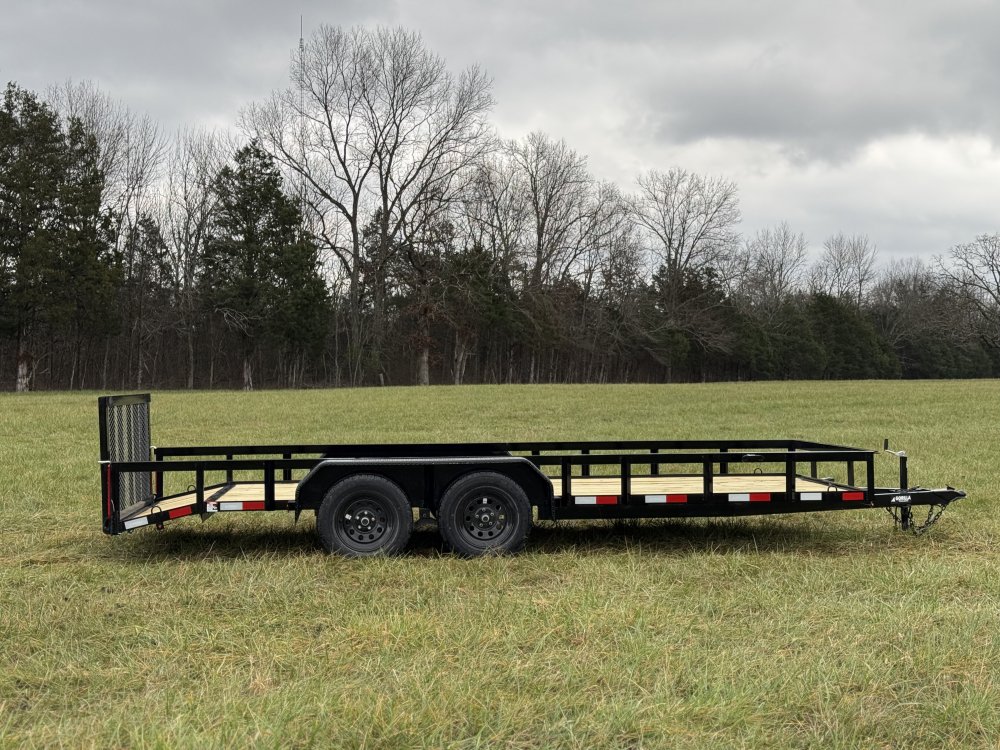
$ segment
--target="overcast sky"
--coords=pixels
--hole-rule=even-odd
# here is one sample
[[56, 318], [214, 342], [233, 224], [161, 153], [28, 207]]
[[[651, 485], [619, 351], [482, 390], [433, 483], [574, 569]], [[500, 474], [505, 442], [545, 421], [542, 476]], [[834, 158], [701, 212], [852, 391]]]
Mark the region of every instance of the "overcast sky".
[[630, 1], [422, 0], [415, 2], [301, 0], [298, 4], [260, 0], [4, 0], [0, 26], [0, 77], [39, 91], [59, 81], [90, 79], [137, 110], [151, 113], [170, 131], [185, 123], [232, 128], [240, 107], [285, 84], [302, 13], [307, 34], [319, 25], [385, 24], [415, 29], [456, 70], [478, 62], [495, 80], [495, 123], [505, 137], [518, 138], [537, 128], [562, 138], [587, 157], [594, 174], [630, 189], [639, 170], [674, 166], [728, 177], [739, 184], [746, 233], [786, 220], [816, 248], [835, 231], [867, 233], [887, 258], [918, 255], [928, 258], [980, 233], [999, 231], [1000, 139], [1000, 3], [983, 0], [924, 2], [769, 0]]

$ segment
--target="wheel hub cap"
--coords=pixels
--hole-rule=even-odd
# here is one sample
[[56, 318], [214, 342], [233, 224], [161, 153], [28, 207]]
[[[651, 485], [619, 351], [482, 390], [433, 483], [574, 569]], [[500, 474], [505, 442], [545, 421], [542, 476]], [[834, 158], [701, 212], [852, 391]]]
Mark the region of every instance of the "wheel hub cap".
[[500, 499], [489, 496], [477, 496], [466, 504], [464, 515], [464, 526], [466, 533], [478, 539], [490, 539], [494, 538], [503, 532], [507, 525], [508, 510], [505, 503]]
[[373, 543], [380, 539], [386, 532], [388, 524], [384, 510], [374, 503], [368, 500], [359, 500], [351, 505], [345, 512], [342, 519], [342, 527], [347, 536], [356, 542]]

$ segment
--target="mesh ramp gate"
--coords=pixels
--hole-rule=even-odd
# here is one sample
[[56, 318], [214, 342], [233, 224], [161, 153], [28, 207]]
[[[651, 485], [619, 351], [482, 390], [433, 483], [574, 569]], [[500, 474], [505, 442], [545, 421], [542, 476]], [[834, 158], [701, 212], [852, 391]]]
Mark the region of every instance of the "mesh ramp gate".
[[[150, 460], [151, 445], [150, 428], [150, 394], [137, 394], [133, 395], [100, 397], [99, 402], [100, 436], [100, 461], [105, 462], [145, 462]], [[136, 505], [151, 502], [153, 495], [150, 471], [136, 472], [121, 472], [118, 477], [117, 508], [105, 509], [106, 514], [119, 515], [121, 511]], [[106, 523], [111, 519], [105, 518]]]

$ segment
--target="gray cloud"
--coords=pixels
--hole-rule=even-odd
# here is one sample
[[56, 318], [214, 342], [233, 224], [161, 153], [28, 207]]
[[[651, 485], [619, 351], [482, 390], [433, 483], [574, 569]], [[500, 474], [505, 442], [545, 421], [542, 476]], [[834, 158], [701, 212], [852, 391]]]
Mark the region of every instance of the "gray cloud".
[[295, 6], [261, 0], [125, 2], [121, 0], [15, 0], [6, 6], [0, 32], [0, 76], [38, 90], [68, 78], [92, 80], [136, 109], [154, 115], [168, 131], [185, 124], [233, 125], [239, 108], [285, 84], [301, 11], [308, 29], [321, 24], [396, 23], [422, 31], [429, 45], [457, 68], [480, 62], [496, 79], [497, 127], [513, 138], [539, 127], [566, 139], [589, 158], [596, 175], [629, 185], [637, 170], [674, 164], [736, 178], [742, 187], [747, 230], [789, 219], [817, 245], [834, 231], [869, 231], [887, 252], [930, 253], [996, 227], [991, 197], [1000, 189], [1000, 159], [992, 147], [1000, 135], [999, 48], [991, 38], [1000, 24], [1000, 6], [984, 1], [827, 3], [798, 0], [671, 2], [561, 2], [461, 0], [301, 2]]

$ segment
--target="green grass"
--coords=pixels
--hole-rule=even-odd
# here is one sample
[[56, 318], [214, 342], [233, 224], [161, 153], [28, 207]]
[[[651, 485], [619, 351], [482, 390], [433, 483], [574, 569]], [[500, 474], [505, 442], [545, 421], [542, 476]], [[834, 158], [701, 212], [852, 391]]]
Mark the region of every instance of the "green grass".
[[[731, 522], [646, 523], [615, 528], [568, 524], [537, 527], [523, 556], [463, 561], [443, 554], [435, 534], [420, 532], [403, 558], [351, 561], [321, 554], [310, 519], [271, 514], [190, 519], [112, 539], [100, 534], [95, 394], [0, 395], [0, 747], [555, 747], [956, 747], [996, 747], [1000, 742], [1000, 584], [995, 547], [1000, 529], [994, 511], [1000, 486], [1000, 384], [993, 382], [797, 383], [656, 386], [486, 387], [305, 392], [154, 394], [154, 443], [199, 443], [621, 438], [792, 437], [876, 447], [884, 435], [911, 454], [911, 480], [926, 486], [950, 483], [970, 492], [921, 539], [893, 532], [887, 513], [872, 510]], [[881, 477], [893, 477], [894, 461], [879, 458]]]

